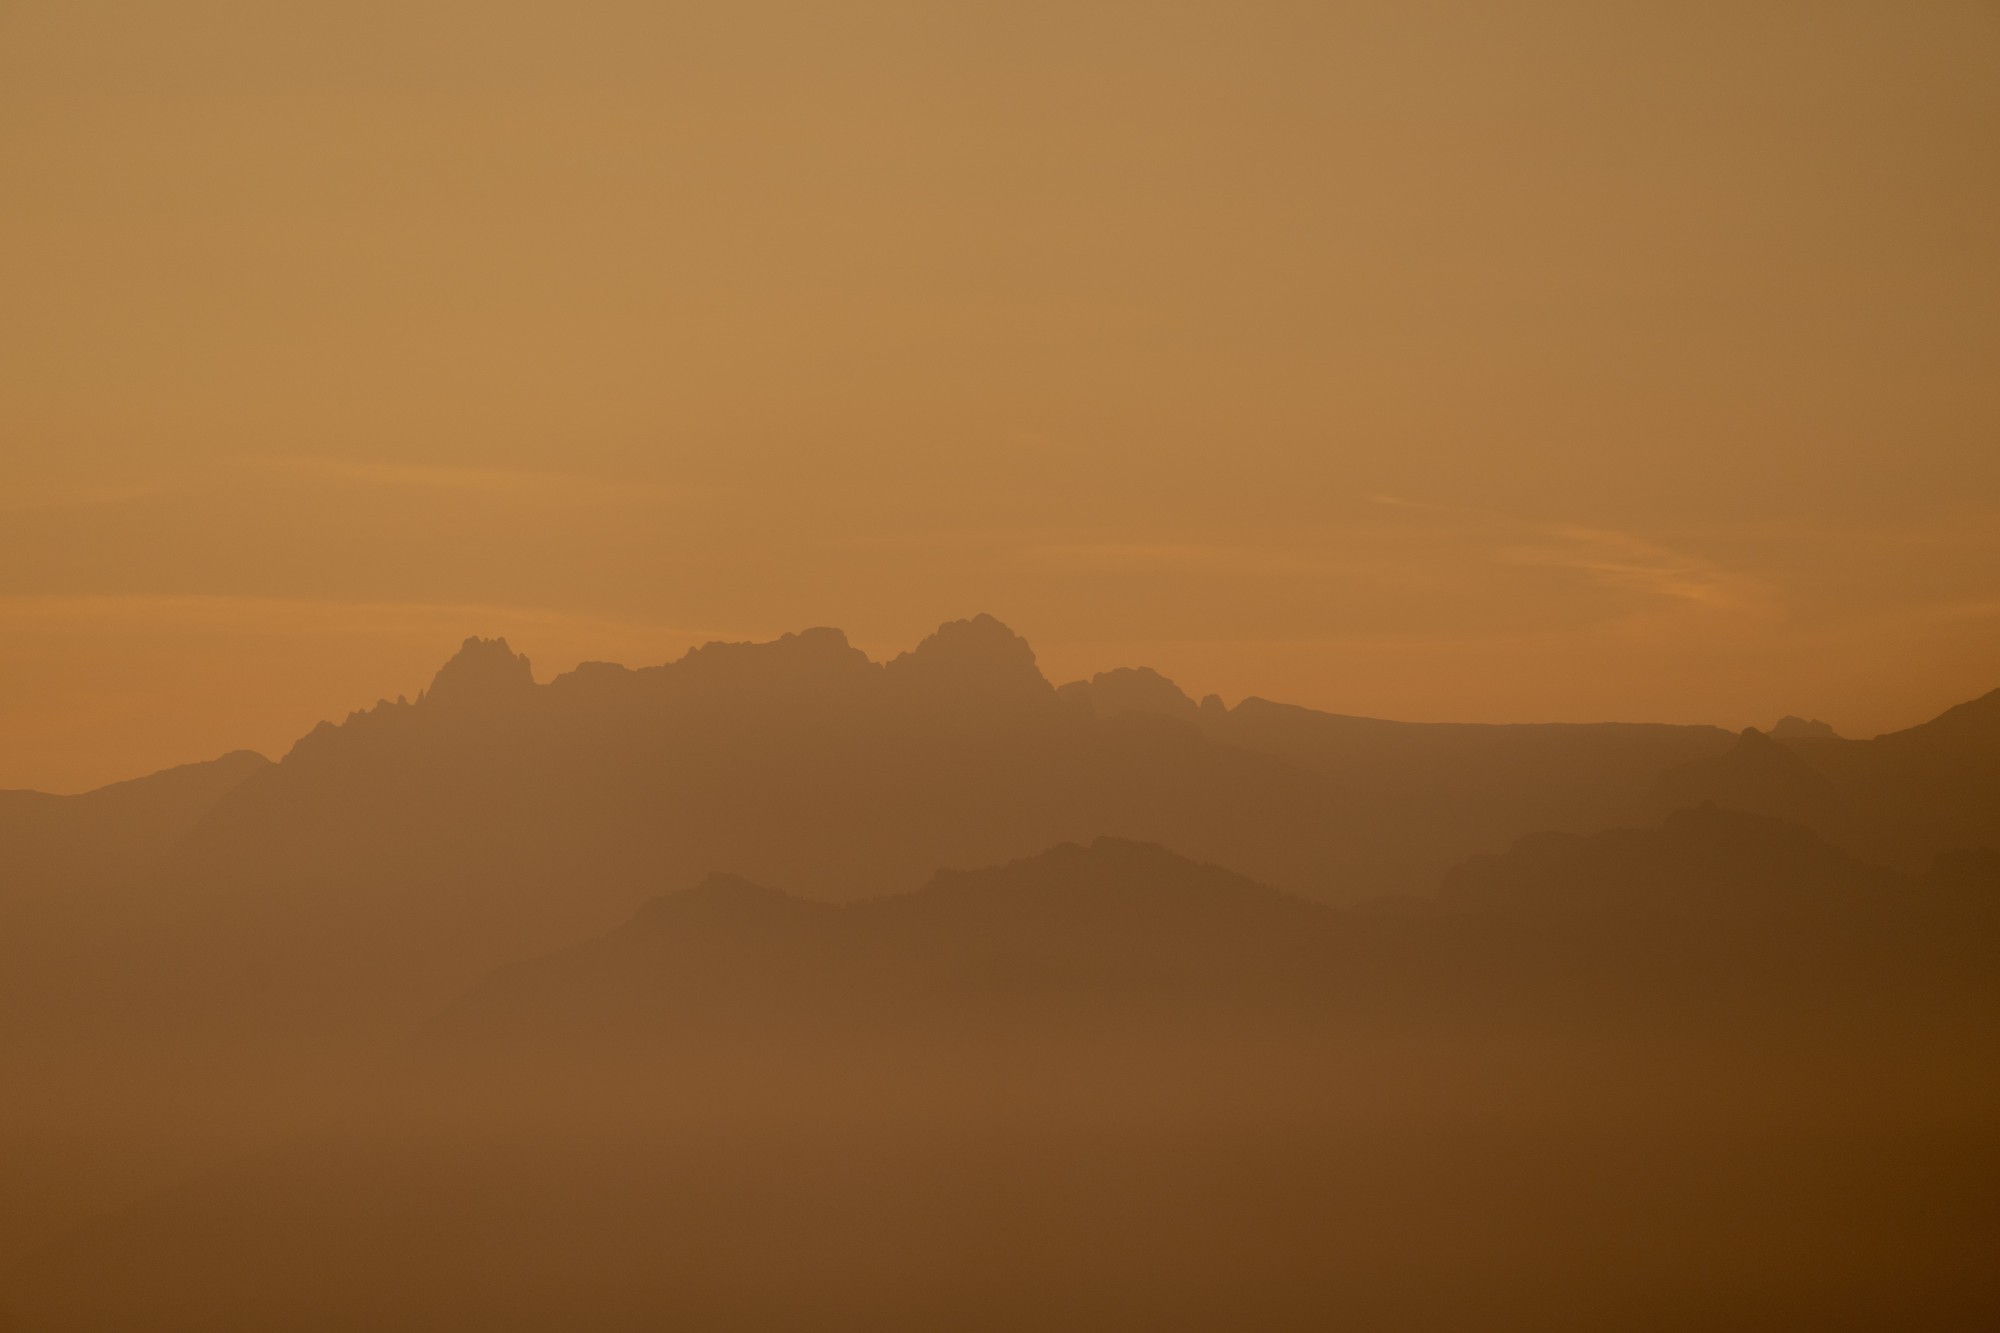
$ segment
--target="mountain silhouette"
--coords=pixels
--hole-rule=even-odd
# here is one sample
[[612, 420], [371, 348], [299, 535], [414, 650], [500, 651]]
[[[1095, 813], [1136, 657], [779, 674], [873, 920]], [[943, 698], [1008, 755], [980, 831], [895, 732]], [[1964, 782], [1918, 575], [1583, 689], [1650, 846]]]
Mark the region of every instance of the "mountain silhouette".
[[387, 939], [406, 957], [366, 963], [381, 1003], [433, 1002], [508, 953], [609, 926], [655, 888], [720, 866], [829, 900], [920, 883], [938, 866], [983, 864], [1106, 835], [1160, 843], [1305, 895], [1336, 902], [1431, 889], [1452, 862], [1542, 828], [1586, 831], [1640, 818], [1663, 768], [1726, 748], [1727, 735], [1711, 728], [1419, 725], [1344, 718], [1264, 702], [1194, 705], [1153, 672], [1114, 672], [1058, 691], [1038, 672], [1030, 646], [990, 616], [948, 624], [911, 651], [877, 665], [828, 628], [757, 644], [709, 644], [662, 668], [588, 664], [542, 685], [504, 642], [471, 639], [416, 702], [384, 703], [308, 734], [271, 770], [244, 784], [169, 851], [127, 911], [165, 913], [236, 955], [267, 954], [281, 981], [329, 978], [325, 958], [285, 964], [279, 952], [304, 947], [359, 956]]
[[[1088, 681], [1076, 681], [1061, 687], [1060, 695], [1087, 708], [1094, 717], [1107, 718], [1125, 714], [1151, 714], [1193, 721], [1201, 716], [1201, 708], [1172, 681], [1150, 668], [1119, 668], [1097, 674]], [[1220, 697], [1212, 696], [1203, 702], [1212, 709], [1221, 709]]]
[[[1995, 1111], [1998, 694], [1873, 742], [1804, 727], [1410, 724], [1188, 695], [1157, 671], [1126, 667], [1055, 688], [1019, 635], [981, 615], [878, 663], [832, 628], [697, 648], [661, 667], [588, 663], [543, 683], [507, 641], [470, 638], [422, 691], [316, 727], [275, 765], [245, 754], [77, 797], [0, 793], [0, 1078], [0, 1267], [14, 1265], [23, 1327], [292, 1327], [311, 1308], [333, 1326], [632, 1326], [1255, 1326], [1602, 1327], [1671, 1286], [1670, 1326], [1836, 1325], [1847, 1312], [1917, 1311], [1930, 1328], [1976, 1308], [1977, 1192], [2000, 1177], [1976, 1132]], [[1589, 1265], [1578, 1255], [1659, 1200], [1624, 1259]], [[1644, 1254], [1686, 1255], [1721, 1285], [1677, 1285]], [[1906, 1258], [1942, 1253], [1926, 1286]]]
[[958, 713], [970, 706], [1031, 708], [1047, 704], [1054, 690], [1036, 665], [1036, 658], [1028, 643], [990, 615], [981, 614], [971, 619], [946, 623], [914, 649], [887, 662], [883, 673], [890, 685]]
[[504, 638], [491, 640], [468, 638], [457, 653], [438, 671], [429, 689], [419, 697], [432, 708], [471, 712], [499, 709], [528, 697], [536, 687], [528, 658], [514, 653]]

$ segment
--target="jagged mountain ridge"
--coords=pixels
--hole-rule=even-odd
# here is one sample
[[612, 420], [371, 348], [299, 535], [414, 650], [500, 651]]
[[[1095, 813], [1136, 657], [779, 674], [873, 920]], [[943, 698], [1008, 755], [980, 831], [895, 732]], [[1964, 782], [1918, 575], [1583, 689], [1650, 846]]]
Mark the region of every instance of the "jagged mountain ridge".
[[[1645, 788], [1666, 765], [1724, 748], [1727, 737], [1712, 728], [1648, 726], [1497, 726], [1397, 723], [1327, 715], [1251, 699], [1230, 710], [1214, 699], [1199, 708], [1155, 672], [1128, 670], [1054, 690], [1036, 668], [1031, 648], [989, 616], [947, 625], [917, 649], [878, 665], [831, 629], [811, 630], [764, 644], [709, 644], [666, 666], [634, 670], [591, 662], [540, 687], [506, 646], [472, 639], [417, 705], [387, 704], [318, 729], [290, 754], [269, 787], [325, 781], [337, 767], [385, 762], [381, 751], [407, 740], [415, 763], [448, 762], [453, 747], [481, 763], [518, 761], [544, 746], [554, 781], [592, 780], [592, 766], [622, 765], [635, 785], [662, 781], [678, 755], [700, 754], [707, 791], [752, 777], [779, 800], [818, 780], [821, 800], [839, 801], [843, 785], [874, 782], [874, 799], [909, 798], [928, 814], [961, 819], [970, 801], [999, 795], [1045, 827], [956, 847], [949, 837], [892, 865], [843, 865], [841, 839], [830, 831], [807, 865], [764, 865], [721, 854], [706, 862], [838, 896], [843, 873], [855, 888], [901, 879], [912, 884], [935, 867], [1030, 853], [1059, 839], [1105, 835], [1151, 838], [1329, 899], [1427, 887], [1462, 854], [1541, 828], [1596, 828], [1644, 813]], [[1189, 793], [1159, 792], [1161, 765], [1199, 786], [1215, 771], [1277, 799], [1278, 822], [1303, 816], [1353, 840], [1400, 841], [1381, 819], [1393, 807], [1419, 825], [1451, 826], [1481, 804], [1499, 811], [1419, 852], [1300, 845], [1231, 836], [1228, 818], [1189, 818]], [[1120, 706], [1120, 681], [1148, 681], [1149, 706]], [[468, 725], [477, 714], [482, 732], [508, 732], [506, 751]], [[907, 775], [927, 789], [913, 794], [886, 788]], [[1234, 804], [1226, 792], [1206, 791], [1222, 808]]]
[[[248, 775], [166, 851], [154, 871], [78, 904], [79, 920], [127, 919], [132, 940], [161, 929], [177, 944], [91, 958], [92, 940], [79, 934], [80, 967], [138, 997], [151, 987], [215, 993], [231, 975], [278, 991], [267, 1011], [283, 1014], [287, 989], [307, 986], [324, 1013], [348, 1012], [335, 997], [363, 974], [383, 1019], [441, 999], [503, 957], [608, 928], [665, 883], [685, 882], [718, 868], [829, 900], [919, 884], [938, 867], [996, 862], [1106, 836], [1151, 842], [1332, 903], [1432, 891], [1450, 866], [1537, 832], [1593, 833], [1706, 799], [1794, 818], [1839, 838], [1845, 799], [1799, 757], [1875, 743], [1730, 737], [1719, 729], [1670, 726], [1409, 724], [1328, 714], [1257, 699], [1194, 702], [1157, 672], [1129, 668], [1054, 689], [1026, 642], [988, 615], [945, 625], [916, 648], [879, 664], [825, 627], [762, 643], [710, 643], [656, 668], [588, 663], [543, 685], [505, 641], [470, 639], [414, 703], [400, 699], [314, 729], [279, 763]], [[1797, 776], [1805, 795], [1759, 803], [1773, 767]], [[156, 979], [154, 958], [182, 960], [201, 985]], [[1971, 705], [1931, 724], [1956, 736], [1981, 712]], [[1689, 779], [1751, 767], [1736, 789]]]
[[[144, 904], [196, 905], [214, 938], [261, 957], [261, 938], [350, 957], [402, 955], [374, 968], [378, 981], [424, 973], [433, 1000], [508, 953], [605, 928], [663, 884], [721, 869], [831, 899], [921, 883], [938, 867], [992, 863], [1106, 835], [1156, 843], [1303, 894], [1336, 902], [1430, 888], [1455, 860], [1542, 828], [1589, 830], [1642, 817], [1650, 783], [1669, 764], [1723, 748], [1727, 734], [1707, 728], [1434, 726], [1339, 718], [1257, 701], [1180, 710], [1099, 708], [1104, 682], [1057, 690], [1040, 674], [1030, 645], [989, 615], [946, 625], [913, 650], [877, 664], [831, 629], [808, 630], [764, 644], [706, 644], [669, 665], [634, 670], [592, 663], [538, 685], [526, 661], [502, 642], [471, 639], [416, 702], [384, 703], [308, 734], [276, 765], [224, 799], [171, 853], [138, 898]], [[1155, 676], [1146, 689], [1156, 702], [1180, 692]], [[287, 969], [277, 971], [331, 977], [331, 965]]]

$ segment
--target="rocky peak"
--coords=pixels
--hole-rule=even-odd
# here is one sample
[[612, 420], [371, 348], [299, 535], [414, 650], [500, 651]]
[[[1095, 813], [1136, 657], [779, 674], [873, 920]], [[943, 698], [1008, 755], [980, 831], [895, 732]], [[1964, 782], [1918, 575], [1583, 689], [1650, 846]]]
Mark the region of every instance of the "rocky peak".
[[434, 707], [477, 708], [523, 699], [536, 687], [528, 658], [513, 652], [504, 638], [493, 639], [467, 638], [456, 655], [440, 669], [421, 701]]
[[1038, 669], [1034, 653], [1026, 641], [993, 616], [982, 614], [974, 618], [946, 623], [919, 645], [889, 662], [886, 671], [899, 684], [928, 695], [978, 698], [984, 701], [1043, 701], [1053, 697], [1053, 688]]
[[867, 674], [876, 669], [864, 653], [850, 645], [842, 630], [819, 626], [765, 642], [711, 642], [692, 649], [664, 670], [678, 679], [739, 686], [787, 684], [814, 679], [843, 679]]
[[1779, 741], [1824, 740], [1840, 739], [1831, 724], [1818, 719], [1806, 719], [1789, 715], [1780, 719], [1769, 732], [1770, 737]]
[[1114, 669], [1096, 674], [1079, 692], [1088, 700], [1094, 715], [1101, 718], [1130, 713], [1156, 714], [1192, 719], [1199, 715], [1199, 707], [1172, 680], [1147, 667]]

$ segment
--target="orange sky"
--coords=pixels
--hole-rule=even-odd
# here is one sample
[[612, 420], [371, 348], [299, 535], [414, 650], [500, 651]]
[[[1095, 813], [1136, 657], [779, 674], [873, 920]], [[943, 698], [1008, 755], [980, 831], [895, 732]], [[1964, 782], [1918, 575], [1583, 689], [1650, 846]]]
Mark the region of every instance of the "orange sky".
[[1057, 680], [1142, 661], [1205, 691], [1407, 718], [1706, 720], [1741, 726], [1800, 711], [1859, 735], [1909, 724], [2000, 684], [2000, 12], [1989, 0], [1297, 1], [994, 4], [397, 0], [294, 7], [261, 0], [12, 0], [0, 22], [0, 785], [74, 790], [245, 745], [276, 753], [318, 719], [416, 688], [467, 633], [507, 634], [545, 677], [583, 658], [664, 661], [694, 642], [834, 623], [878, 655], [908, 646], [940, 620], [989, 610], [1028, 636]]

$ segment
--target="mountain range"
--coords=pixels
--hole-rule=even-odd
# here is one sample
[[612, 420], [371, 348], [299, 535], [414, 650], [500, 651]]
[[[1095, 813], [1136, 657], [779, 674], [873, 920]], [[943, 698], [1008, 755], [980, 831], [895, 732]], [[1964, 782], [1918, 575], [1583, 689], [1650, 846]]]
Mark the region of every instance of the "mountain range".
[[1188, 695], [1143, 667], [1055, 687], [1018, 635], [982, 615], [876, 663], [831, 629], [696, 649], [665, 667], [587, 664], [543, 684], [505, 641], [469, 639], [423, 692], [318, 727], [275, 764], [241, 753], [75, 797], [0, 792], [0, 1077], [18, 1092], [0, 1107], [0, 1297], [22, 1328], [1069, 1327], [1559, 1327], [1750, 1327], [1990, 1327], [2000, 1160], [1987, 1135], [2000, 1099], [2000, 692], [1873, 741], [1791, 718], [1766, 732], [1671, 726], [1410, 724]]

